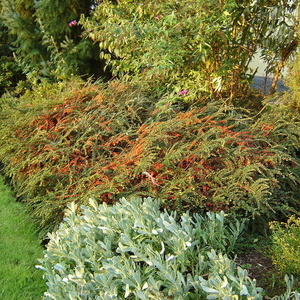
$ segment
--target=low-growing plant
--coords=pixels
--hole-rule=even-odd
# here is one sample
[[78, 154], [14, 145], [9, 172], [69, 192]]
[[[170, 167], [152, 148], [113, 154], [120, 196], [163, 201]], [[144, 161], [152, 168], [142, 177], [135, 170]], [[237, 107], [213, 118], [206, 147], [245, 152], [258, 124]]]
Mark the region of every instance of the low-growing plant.
[[292, 289], [294, 288], [294, 277], [293, 275], [289, 277], [288, 275], [285, 275], [286, 291], [283, 295], [277, 296], [271, 299], [276, 300], [299, 300], [300, 298], [300, 293], [296, 290]]
[[223, 253], [228, 252], [232, 250], [242, 229], [242, 224], [238, 222], [225, 227], [224, 220], [224, 212], [216, 213], [208, 213], [205, 218], [197, 214], [192, 215], [185, 213], [179, 217], [176, 213], [161, 212], [159, 202], [151, 199], [132, 199], [128, 201], [123, 198], [120, 202], [112, 206], [104, 204], [98, 205], [97, 201], [90, 199], [90, 206], [82, 206], [80, 212], [74, 203], [69, 205], [66, 215], [57, 232], [49, 234], [50, 241], [38, 267], [45, 271], [48, 288], [44, 298], [60, 300], [73, 299], [214, 299], [262, 299], [260, 288], [256, 287], [256, 282], [248, 277], [247, 271], [239, 267]]
[[62, 220], [64, 209], [69, 202], [87, 201], [88, 197], [94, 197], [100, 202], [115, 203], [119, 198], [128, 196], [161, 198], [163, 207], [182, 212], [189, 210], [196, 212], [226, 210], [250, 217], [262, 216], [269, 217], [276, 212], [287, 213], [298, 206], [299, 160], [296, 155], [299, 148], [299, 121], [291, 119], [288, 115], [270, 111], [257, 119], [248, 113], [228, 106], [214, 104], [201, 108], [183, 110], [167, 105], [156, 110], [150, 98], [146, 97], [141, 89], [116, 81], [105, 84], [83, 85], [72, 82], [53, 85], [51, 90], [43, 86], [17, 99], [2, 99], [0, 134], [1, 138], [0, 157], [7, 175], [11, 176], [19, 197], [32, 208], [33, 216], [39, 219], [41, 228], [49, 231]]
[[[29, 91], [19, 99], [6, 96], [1, 99], [1, 141], [1, 160], [4, 164], [5, 174], [10, 176], [15, 187], [18, 196], [29, 203], [34, 215], [52, 227], [62, 216], [62, 211], [72, 195], [72, 191], [90, 171], [89, 166], [93, 165], [98, 168], [111, 156], [109, 149], [105, 150], [105, 143], [113, 136], [125, 137], [131, 134], [145, 119], [152, 105], [138, 90], [134, 91], [130, 86], [115, 82], [108, 84], [91, 85], [72, 80], [71, 82], [63, 82], [52, 85], [46, 84], [38, 86], [33, 92]], [[116, 151], [121, 145], [116, 142], [113, 147]]]
[[271, 240], [272, 238], [272, 258], [274, 262], [277, 267], [282, 273], [293, 274], [299, 278], [300, 274], [300, 218], [293, 215], [285, 223], [275, 222], [270, 223], [270, 227], [272, 231]]

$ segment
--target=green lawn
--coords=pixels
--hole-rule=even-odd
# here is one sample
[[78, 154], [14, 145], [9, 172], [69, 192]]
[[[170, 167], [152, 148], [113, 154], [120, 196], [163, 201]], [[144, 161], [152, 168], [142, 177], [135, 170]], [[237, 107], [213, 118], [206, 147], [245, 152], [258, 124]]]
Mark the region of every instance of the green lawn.
[[35, 228], [25, 211], [24, 206], [20, 203], [16, 202], [10, 189], [4, 184], [3, 180], [0, 176], [0, 300], [35, 300], [41, 298], [46, 287], [45, 283], [42, 279], [42, 271], [35, 269], [37, 259], [43, 257], [43, 250], [38, 239]]

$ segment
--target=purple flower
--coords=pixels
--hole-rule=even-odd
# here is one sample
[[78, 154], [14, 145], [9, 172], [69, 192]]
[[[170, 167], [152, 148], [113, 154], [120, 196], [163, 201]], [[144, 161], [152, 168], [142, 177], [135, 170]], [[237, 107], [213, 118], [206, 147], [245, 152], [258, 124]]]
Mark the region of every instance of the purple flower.
[[69, 27], [73, 27], [73, 26], [77, 25], [77, 20], [73, 20], [69, 22], [68, 25]]
[[184, 95], [188, 93], [188, 90], [184, 90], [186, 89], [182, 90], [178, 93], [180, 96]]

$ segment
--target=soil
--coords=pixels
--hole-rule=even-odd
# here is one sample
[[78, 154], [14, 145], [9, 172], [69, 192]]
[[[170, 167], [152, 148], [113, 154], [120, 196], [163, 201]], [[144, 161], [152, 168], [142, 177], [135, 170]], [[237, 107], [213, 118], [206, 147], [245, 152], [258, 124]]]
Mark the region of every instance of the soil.
[[257, 250], [252, 250], [251, 252], [243, 253], [238, 255], [235, 261], [237, 265], [247, 269], [250, 278], [256, 279], [258, 286], [263, 288], [266, 294], [264, 299], [269, 299], [274, 296], [279, 295], [285, 292], [285, 285], [284, 280], [279, 274], [274, 265], [272, 261], [268, 256]]

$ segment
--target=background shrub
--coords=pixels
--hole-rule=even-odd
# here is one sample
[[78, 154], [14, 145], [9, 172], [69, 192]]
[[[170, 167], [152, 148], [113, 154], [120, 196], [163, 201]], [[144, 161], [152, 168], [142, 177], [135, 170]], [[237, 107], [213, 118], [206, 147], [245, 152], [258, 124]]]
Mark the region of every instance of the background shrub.
[[109, 76], [109, 73], [103, 71], [103, 65], [99, 57], [99, 49], [90, 39], [82, 37], [83, 28], [78, 22], [81, 14], [89, 15], [96, 1], [92, 0], [67, 0], [63, 2], [50, 1], [16, 0], [0, 1], [1, 21], [6, 27], [8, 36], [7, 47], [13, 47], [15, 60], [22, 73], [26, 75], [30, 82], [38, 83], [42, 80], [49, 79], [53, 81], [64, 79], [66, 80], [75, 74], [86, 77], [90, 77]]
[[279, 60], [282, 65], [296, 46], [293, 13], [296, 8], [296, 2], [278, 1], [236, 1], [228, 0], [224, 1], [204, 0], [191, 1], [187, 0], [181, 1], [165, 0], [157, 2], [149, 1], [114, 1], [106, 0], [99, 3], [89, 17], [82, 17], [81, 22], [84, 26], [86, 35], [99, 45], [101, 51], [100, 55], [111, 68], [113, 74], [128, 80], [136, 80], [150, 87], [152, 91], [160, 95], [166, 92], [188, 90], [188, 94], [181, 100], [188, 101], [201, 101], [205, 98], [215, 99], [224, 97], [236, 100], [237, 96], [243, 97], [256, 70], [249, 70], [249, 63], [260, 47], [263, 57], [268, 63], [267, 72], [273, 72], [275, 68], [279, 76], [281, 69], [276, 68]]
[[[10, 45], [10, 38], [8, 34], [8, 29], [3, 23], [0, 17], [0, 97], [4, 93], [9, 90], [13, 90], [20, 79], [24, 78], [24, 77], [13, 56], [13, 51]], [[0, 8], [1, 10], [1, 3]]]
[[228, 227], [224, 225], [224, 213], [210, 213], [204, 218], [197, 214], [192, 216], [187, 213], [178, 218], [175, 213], [159, 212], [159, 202], [149, 199], [132, 199], [128, 201], [121, 199], [119, 203], [113, 206], [99, 205], [94, 200], [90, 200], [90, 206], [82, 206], [82, 216], [74, 203], [69, 206], [66, 216], [58, 231], [49, 235], [50, 240], [39, 268], [43, 269], [47, 280], [48, 290], [45, 294], [44, 299], [144, 299], [212, 299], [237, 298], [242, 299], [262, 299], [261, 289], [256, 287], [255, 281], [249, 278], [246, 271], [237, 266], [225, 255], [218, 251], [228, 252], [234, 245], [241, 231], [240, 223]]

